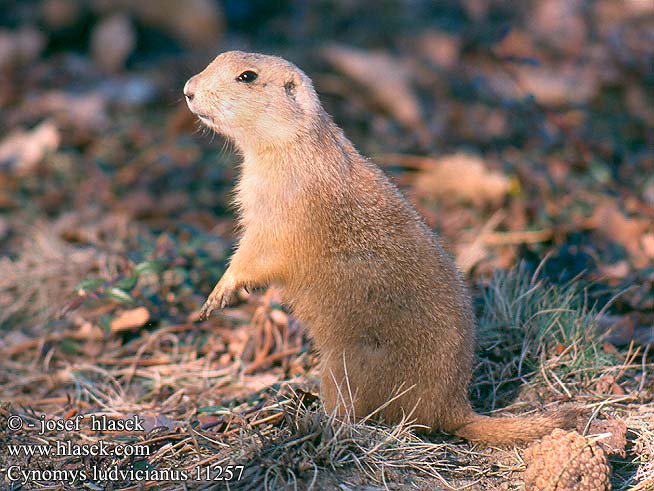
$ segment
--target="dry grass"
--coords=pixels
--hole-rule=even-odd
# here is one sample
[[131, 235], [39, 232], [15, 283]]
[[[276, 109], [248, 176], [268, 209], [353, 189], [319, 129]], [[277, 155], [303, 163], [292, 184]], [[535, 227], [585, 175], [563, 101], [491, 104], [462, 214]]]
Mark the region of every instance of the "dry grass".
[[21, 254], [16, 260], [7, 257], [0, 259], [0, 326], [15, 324], [27, 320], [36, 325], [52, 317], [57, 306], [61, 306], [66, 296], [70, 297], [75, 285], [87, 276], [96, 266], [96, 258], [95, 251], [75, 248], [44, 230], [36, 229], [31, 237], [24, 243]]
[[636, 466], [636, 471], [631, 479], [627, 479], [623, 486], [616, 489], [628, 489], [631, 491], [645, 491], [654, 489], [654, 404], [635, 405], [631, 410], [626, 413], [625, 418], [629, 428], [633, 436], [633, 461]]
[[[426, 438], [418, 435], [409, 421], [391, 428], [369, 422], [346, 422], [323, 413], [317, 396], [316, 359], [300, 326], [278, 309], [272, 290], [263, 295], [251, 294], [245, 303], [208, 322], [196, 323], [186, 318], [161, 317], [162, 325], [129, 332], [113, 332], [103, 327], [108, 316], [123, 304], [87, 295], [81, 305], [50, 330], [35, 327], [31, 338], [3, 346], [0, 355], [0, 396], [4, 402], [0, 417], [18, 414], [37, 423], [40, 414], [58, 418], [107, 414], [123, 418], [137, 413], [144, 421], [145, 433], [52, 432], [39, 436], [32, 431], [0, 434], [0, 449], [8, 444], [54, 444], [58, 441], [139, 445], [150, 449], [148, 458], [107, 457], [31, 459], [28, 468], [79, 469], [91, 474], [92, 469], [191, 470], [197, 466], [244, 465], [242, 480], [231, 482], [228, 489], [334, 489], [338, 483], [392, 489], [413, 487], [489, 489], [503, 482], [519, 490], [522, 465], [519, 450], [483, 449], [445, 436]], [[553, 286], [522, 269], [491, 278], [480, 296], [480, 339], [479, 360], [472, 389], [473, 401], [485, 410], [524, 413], [569, 401], [588, 409], [589, 418], [618, 417], [627, 421], [630, 441], [626, 458], [614, 460], [616, 490], [651, 490], [654, 474], [654, 438], [652, 393], [646, 382], [653, 365], [647, 355], [633, 346], [628, 352], [606, 352], [595, 328], [596, 314], [577, 285]], [[98, 273], [97, 256], [79, 256], [65, 282], [58, 281], [70, 250], [48, 256], [48, 267], [32, 268], [45, 253], [26, 248], [24, 254], [12, 260], [31, 281], [23, 284], [21, 275], [5, 280], [3, 292], [21, 306], [1, 326], [12, 340], [21, 329], [16, 314], [56, 296], [73, 293], [77, 282], [86, 272]], [[163, 271], [138, 280], [134, 295], [171, 299], [159, 312], [181, 309], [185, 283], [174, 279], [182, 273], [163, 262]], [[127, 479], [113, 482], [86, 480], [87, 489], [181, 489], [179, 483]], [[626, 390], [620, 395], [601, 392], [597, 381], [608, 376]], [[216, 484], [188, 479], [185, 489], [215, 489]], [[78, 489], [83, 485], [48, 482], [38, 489]], [[0, 467], [21, 460], [0, 452]]]
[[12, 326], [22, 325], [25, 331], [32, 329], [37, 332], [45, 323], [58, 318], [64, 308], [76, 295], [76, 286], [91, 275], [107, 280], [119, 274], [127, 238], [134, 235], [126, 217], [112, 214], [101, 217], [98, 210], [91, 210], [81, 214], [75, 213], [65, 214], [55, 222], [44, 222], [31, 226], [16, 226], [23, 231], [15, 256], [0, 257], [0, 328], [10, 330]]
[[[214, 409], [218, 420], [203, 425], [193, 418], [189, 421], [174, 421], [140, 405], [126, 405], [114, 382], [106, 382], [101, 391], [97, 381], [92, 384], [78, 373], [72, 376], [81, 385], [84, 396], [77, 403], [87, 399], [101, 407], [101, 411], [85, 412], [85, 416], [108, 414], [118, 417], [126, 417], [136, 412], [144, 417], [148, 426], [161, 425], [150, 429], [146, 435], [125, 435], [121, 438], [111, 438], [88, 431], [65, 434], [51, 432], [38, 438], [29, 432], [13, 435], [1, 443], [33, 445], [68, 440], [78, 443], [97, 443], [100, 439], [114, 443], [147, 446], [152, 454], [137, 467], [145, 469], [184, 469], [192, 476], [197, 466], [212, 468], [216, 466], [244, 465], [242, 479], [232, 482], [230, 489], [323, 489], [320, 484], [328, 474], [352, 468], [362, 475], [361, 479], [391, 487], [408, 479], [415, 482], [427, 482], [444, 487], [456, 481], [491, 484], [495, 479], [509, 477], [511, 472], [520, 469], [520, 461], [516, 454], [504, 453], [500, 461], [465, 444], [456, 444], [446, 440], [437, 442], [419, 438], [408, 421], [392, 427], [365, 422], [346, 422], [324, 413], [318, 402], [317, 395], [288, 385], [274, 398], [255, 403], [253, 407]], [[134, 463], [131, 459], [95, 458], [89, 461], [75, 463], [76, 468], [85, 470], [91, 476], [92, 467], [129, 469]], [[128, 484], [118, 489], [178, 489], [179, 484], [152, 481]], [[27, 421], [38, 421], [38, 416], [15, 406], [1, 410], [5, 418], [9, 413], [20, 414]], [[37, 463], [45, 468], [60, 468], [71, 460], [61, 459]], [[188, 489], [214, 489], [215, 483], [191, 482]], [[3, 467], [22, 463], [14, 457], [6, 457], [0, 463]], [[181, 408], [169, 407], [166, 414], [175, 414]], [[50, 489], [66, 489], [55, 486]]]

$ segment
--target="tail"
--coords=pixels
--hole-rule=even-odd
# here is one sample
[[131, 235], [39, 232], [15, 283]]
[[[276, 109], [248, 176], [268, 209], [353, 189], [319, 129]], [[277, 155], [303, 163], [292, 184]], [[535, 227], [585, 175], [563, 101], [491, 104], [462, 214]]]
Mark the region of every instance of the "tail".
[[557, 428], [571, 428], [575, 426], [579, 412], [573, 408], [566, 408], [546, 415], [519, 417], [492, 417], [480, 415], [472, 412], [468, 415], [467, 422], [453, 431], [454, 434], [468, 440], [481, 442], [491, 445], [508, 445], [532, 441], [547, 435]]

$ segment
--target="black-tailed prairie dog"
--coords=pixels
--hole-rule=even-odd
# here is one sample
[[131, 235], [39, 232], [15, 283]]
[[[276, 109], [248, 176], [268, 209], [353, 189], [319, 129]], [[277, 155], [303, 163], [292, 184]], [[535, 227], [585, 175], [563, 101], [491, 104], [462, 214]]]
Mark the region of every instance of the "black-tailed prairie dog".
[[536, 439], [569, 422], [569, 412], [537, 417], [495, 418], [474, 414], [466, 395], [472, 369], [475, 325], [470, 300], [458, 270], [430, 229], [377, 166], [360, 155], [322, 107], [310, 79], [292, 63], [277, 57], [235, 51], [223, 53], [185, 84], [184, 91], [189, 108], [209, 127], [233, 141], [244, 157], [235, 195], [243, 231], [228, 268], [203, 307], [200, 315], [205, 318], [215, 309], [225, 307], [236, 289], [274, 284], [281, 286], [284, 299], [298, 318], [304, 322], [322, 357], [322, 395], [326, 409], [362, 417], [387, 404], [377, 415], [390, 424], [410, 414], [416, 423], [494, 445]]

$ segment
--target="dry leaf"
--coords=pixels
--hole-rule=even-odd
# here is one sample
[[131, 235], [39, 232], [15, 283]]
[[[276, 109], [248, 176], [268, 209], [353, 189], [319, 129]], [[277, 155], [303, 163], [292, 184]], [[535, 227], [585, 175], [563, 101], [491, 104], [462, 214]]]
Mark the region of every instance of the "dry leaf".
[[628, 261], [622, 260], [612, 264], [599, 264], [598, 267], [600, 274], [605, 277], [611, 279], [623, 279], [627, 277], [630, 271], [630, 267]]
[[411, 76], [409, 70], [399, 61], [387, 54], [378, 52], [374, 53], [338, 45], [332, 45], [324, 49], [323, 53], [327, 60], [340, 71], [370, 90], [371, 98], [397, 119], [402, 124], [408, 128], [418, 131], [421, 137], [426, 138], [428, 135], [425, 127], [418, 100], [411, 85]]
[[651, 2], [651, 0], [627, 0], [620, 5], [624, 7], [625, 2], [630, 15], [634, 16], [639, 15], [646, 14], [650, 14], [654, 13], [654, 3]]
[[479, 263], [490, 256], [490, 251], [486, 243], [486, 239], [500, 223], [505, 217], [504, 213], [500, 212], [495, 212], [480, 230], [475, 230], [474, 237], [471, 241], [463, 243], [457, 245], [456, 250], [456, 262], [458, 267], [464, 272], [468, 272]]
[[603, 448], [608, 455], [618, 455], [625, 458], [626, 436], [627, 427], [625, 422], [621, 420], [593, 420], [590, 425], [588, 432], [592, 435], [609, 434], [608, 436], [597, 441], [599, 445]]
[[288, 315], [283, 311], [276, 309], [272, 309], [269, 314], [271, 320], [276, 324], [282, 326], [288, 326], [289, 322]]
[[434, 197], [444, 197], [449, 196], [472, 202], [474, 205], [497, 204], [505, 197], [510, 187], [510, 180], [504, 174], [487, 169], [483, 160], [476, 156], [464, 153], [458, 153], [436, 159], [424, 158], [424, 162], [429, 164], [418, 173], [414, 183], [416, 192], [423, 196]]
[[53, 29], [62, 29], [71, 26], [78, 21], [82, 10], [78, 0], [44, 0], [41, 5], [41, 14], [47, 26]]
[[97, 131], [105, 129], [110, 121], [107, 112], [108, 100], [98, 92], [92, 92], [84, 94], [72, 94], [57, 90], [52, 90], [26, 100], [20, 109], [20, 114], [24, 117], [34, 118], [52, 115], [60, 126], [68, 126], [82, 132], [93, 130]]
[[604, 315], [598, 319], [598, 331], [603, 335], [602, 339], [616, 346], [621, 347], [627, 346], [632, 342], [643, 345], [652, 344], [654, 337], [654, 326], [651, 319], [642, 316], [631, 314], [621, 316], [611, 315]]
[[179, 422], [170, 418], [166, 415], [162, 413], [141, 413], [138, 415], [145, 432], [147, 433], [151, 431], [155, 428], [165, 428], [170, 431], [174, 430], [180, 426]]
[[480, 61], [477, 65], [470, 68], [474, 75], [500, 97], [507, 100], [522, 99], [530, 95], [540, 104], [556, 106], [571, 103], [586, 103], [599, 91], [601, 79], [596, 65], [590, 63], [582, 64], [576, 63], [544, 64], [536, 66], [525, 64], [507, 64], [500, 66], [496, 64], [485, 64]]
[[77, 340], [85, 340], [96, 341], [104, 339], [104, 334], [103, 329], [99, 326], [92, 323], [80, 317], [75, 319], [75, 324], [78, 329], [74, 331], [68, 336]]
[[418, 41], [418, 47], [421, 53], [434, 64], [447, 68], [453, 68], [459, 60], [462, 45], [460, 37], [443, 31], [435, 30], [429, 30], [421, 35]]
[[46, 40], [42, 32], [32, 27], [23, 27], [14, 31], [4, 29], [0, 29], [0, 69], [15, 65], [28, 65], [39, 57], [45, 45]]
[[139, 307], [137, 308], [120, 312], [111, 322], [111, 332], [117, 332], [137, 328], [143, 326], [150, 318], [150, 312], [144, 307]]
[[268, 370], [268, 371], [256, 374], [256, 375], [243, 375], [240, 380], [243, 388], [253, 392], [259, 391], [278, 383], [280, 379], [280, 374], [273, 370]]
[[193, 47], [213, 47], [219, 43], [223, 29], [223, 15], [218, 2], [210, 0], [141, 0], [137, 2], [122, 0], [119, 3], [128, 8], [146, 24], [156, 26], [165, 30], [187, 45]]
[[105, 70], [112, 72], [116, 72], [123, 68], [128, 57], [135, 47], [136, 41], [136, 33], [128, 16], [123, 13], [117, 13], [104, 18], [95, 26], [91, 35], [91, 53], [96, 63]]
[[467, 104], [454, 114], [451, 123], [452, 127], [464, 137], [472, 141], [485, 142], [491, 142], [493, 139], [505, 137], [510, 133], [511, 127], [509, 115], [503, 110], [479, 103], [465, 103]]
[[501, 57], [511, 57], [535, 59], [540, 53], [534, 42], [533, 38], [525, 29], [515, 28], [510, 31], [504, 38], [492, 47], [494, 53]]
[[482, 22], [486, 18], [491, 7], [491, 3], [486, 0], [462, 0], [462, 4], [464, 9], [468, 16], [476, 22]]
[[58, 129], [52, 121], [45, 121], [30, 131], [16, 130], [10, 133], [0, 144], [0, 166], [7, 166], [18, 174], [24, 175], [33, 171], [35, 167], [39, 164], [47, 153], [55, 150], [59, 147], [60, 141], [60, 134]]
[[587, 25], [584, 16], [584, 0], [541, 0], [536, 5], [535, 12], [529, 16], [529, 30], [539, 41], [544, 42], [564, 52], [571, 54], [579, 53], [586, 46], [585, 42], [587, 37]]
[[590, 228], [595, 228], [604, 236], [622, 245], [630, 255], [635, 264], [644, 266], [652, 263], [652, 258], [649, 254], [649, 240], [650, 233], [645, 234], [652, 226], [650, 220], [642, 218], [631, 218], [626, 216], [621, 210], [617, 203], [610, 201], [605, 201], [597, 206], [592, 216], [589, 221]]
[[548, 105], [559, 105], [567, 103], [582, 103], [586, 102], [597, 93], [599, 78], [594, 68], [589, 65], [585, 66], [571, 65], [553, 67], [549, 66], [532, 66], [522, 65], [517, 68], [518, 83], [523, 91], [532, 95], [538, 102]]
[[620, 386], [615, 377], [611, 375], [606, 375], [601, 377], [596, 381], [595, 385], [595, 389], [597, 393], [603, 394], [624, 395], [625, 393], [624, 389]]
[[654, 233], [647, 233], [642, 236], [640, 242], [645, 255], [650, 258], [654, 260]]

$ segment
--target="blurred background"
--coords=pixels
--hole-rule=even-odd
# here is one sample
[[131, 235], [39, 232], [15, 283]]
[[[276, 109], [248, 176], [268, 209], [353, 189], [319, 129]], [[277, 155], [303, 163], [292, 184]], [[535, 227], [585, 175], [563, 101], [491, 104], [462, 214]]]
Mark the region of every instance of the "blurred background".
[[[314, 81], [323, 104], [361, 152], [380, 164], [439, 234], [465, 274], [483, 315], [485, 292], [494, 273], [522, 268], [558, 286], [579, 282], [581, 303], [596, 306], [601, 352], [624, 364], [637, 347], [642, 368], [652, 363], [646, 347], [654, 341], [654, 2], [650, 0], [471, 0], [453, 1], [387, 0], [249, 1], [227, 0], [0, 0], [0, 341], [2, 398], [61, 411], [56, 401], [77, 386], [77, 400], [93, 405], [79, 393], [80, 381], [68, 368], [84, 363], [104, 369], [124, 389], [120, 401], [163, 401], [182, 390], [195, 406], [223, 403], [313, 369], [316, 363], [303, 330], [279, 305], [275, 292], [242, 293], [239, 304], [204, 324], [195, 323], [198, 308], [222, 273], [234, 242], [234, 215], [229, 203], [239, 161], [219, 137], [202, 128], [181, 97], [184, 82], [224, 50], [237, 49], [280, 55], [298, 64]], [[578, 389], [603, 394], [632, 394], [651, 404], [651, 382], [644, 374], [621, 379], [614, 372], [596, 383], [586, 380]], [[514, 399], [515, 392], [500, 394], [493, 378], [473, 384], [477, 405], [487, 411]], [[509, 357], [495, 357], [497, 348], [481, 334], [482, 349], [501, 379]], [[98, 380], [84, 390], [110, 390]], [[224, 378], [241, 374], [236, 387]], [[124, 373], [124, 364], [146, 370]]]
[[[654, 4], [648, 0], [534, 0], [519, 3], [496, 0], [438, 1], [305, 1], [127, 0], [3, 0], [0, 17], [0, 245], [7, 272], [0, 281], [0, 322], [27, 315], [27, 328], [47, 318], [84, 275], [98, 273], [106, 280], [131, 274], [130, 266], [170, 246], [176, 281], [192, 290], [180, 312], [192, 311], [220, 273], [233, 237], [228, 192], [236, 175], [234, 155], [225, 151], [221, 138], [204, 132], [181, 98], [182, 84], [223, 50], [242, 49], [281, 55], [297, 63], [313, 78], [324, 105], [362, 152], [376, 160], [401, 186], [473, 280], [498, 268], [511, 268], [522, 260], [536, 266], [545, 256], [544, 274], [559, 282], [582, 275], [594, 283], [599, 300], [612, 298], [612, 288], [629, 288], [613, 307], [653, 315], [654, 211]], [[102, 251], [106, 264], [96, 264], [85, 256], [60, 271], [56, 256], [73, 251], [90, 255]], [[20, 257], [32, 254], [49, 273]], [[55, 281], [47, 294], [42, 292], [43, 281]], [[200, 250], [192, 257], [177, 249]]]

